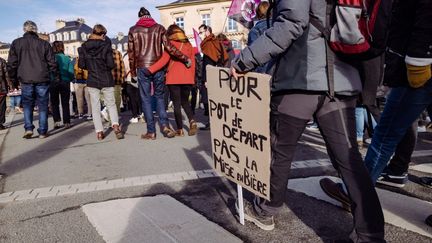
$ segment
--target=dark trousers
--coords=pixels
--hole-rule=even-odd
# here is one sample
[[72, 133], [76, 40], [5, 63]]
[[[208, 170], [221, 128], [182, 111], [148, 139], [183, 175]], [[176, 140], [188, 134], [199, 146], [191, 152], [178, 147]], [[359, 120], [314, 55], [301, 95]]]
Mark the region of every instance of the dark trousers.
[[195, 114], [195, 110], [197, 105], [197, 98], [198, 88], [195, 86], [194, 85], [191, 89], [191, 109], [193, 114]]
[[126, 90], [129, 97], [130, 107], [131, 107], [132, 117], [136, 118], [137, 117], [141, 114], [142, 110], [141, 109], [141, 100], [139, 92], [139, 89], [127, 83]]
[[175, 119], [176, 121], [177, 129], [182, 129], [183, 127], [181, 108], [184, 110], [187, 116], [189, 121], [194, 120], [193, 115], [191, 107], [188, 99], [189, 97], [192, 86], [190, 85], [167, 85], [167, 86], [169, 90], [171, 99], [173, 102]]
[[70, 94], [70, 83], [68, 82], [60, 82], [50, 86], [50, 96], [52, 111], [54, 122], [59, 122], [61, 121], [59, 104], [60, 106], [60, 99], [61, 101], [62, 111], [63, 123], [70, 123], [70, 110], [69, 106]]
[[4, 124], [6, 120], [6, 97], [8, 96], [4, 95], [0, 95], [0, 125]]
[[362, 242], [382, 242], [384, 235], [384, 221], [382, 209], [377, 195], [356, 143], [355, 114], [356, 97], [339, 97], [339, 102], [332, 102], [326, 95], [316, 94], [286, 94], [272, 97], [271, 110], [271, 130], [272, 152], [270, 190], [271, 200], [263, 203], [262, 208], [268, 212], [276, 211], [284, 202], [286, 193], [290, 169], [298, 141], [302, 134], [308, 121], [313, 117], [318, 124], [322, 136], [325, 142], [329, 156], [334, 166], [338, 171], [347, 188], [350, 197], [352, 201], [352, 210], [354, 218], [354, 225], [357, 235]]

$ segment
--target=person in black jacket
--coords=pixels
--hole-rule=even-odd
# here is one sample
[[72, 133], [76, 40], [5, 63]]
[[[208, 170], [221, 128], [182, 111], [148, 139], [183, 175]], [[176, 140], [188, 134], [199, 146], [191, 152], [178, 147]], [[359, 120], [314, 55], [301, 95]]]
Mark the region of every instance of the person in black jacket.
[[395, 150], [397, 145], [401, 140], [411, 125], [419, 116], [432, 102], [432, 86], [431, 75], [432, 53], [432, 4], [430, 0], [417, 0], [415, 1], [399, 1], [395, 7], [389, 38], [388, 49], [386, 60], [385, 82], [389, 85], [393, 87], [388, 97], [384, 111], [376, 128], [365, 159], [365, 162], [374, 183], [376, 182]]
[[5, 124], [6, 108], [6, 100], [7, 94], [12, 85], [10, 84], [6, 66], [7, 66], [6, 62], [4, 59], [0, 58], [0, 130], [4, 130], [5, 129], [4, 122]]
[[59, 82], [59, 74], [55, 58], [51, 47], [49, 43], [39, 38], [37, 34], [37, 25], [32, 21], [25, 21], [23, 28], [25, 33], [23, 37], [17, 39], [12, 42], [8, 59], [8, 71], [10, 79], [13, 83], [20, 82], [22, 93], [22, 102], [24, 110], [24, 126], [25, 132], [23, 137], [27, 139], [32, 138], [34, 129], [33, 120], [33, 110], [35, 105], [38, 105], [39, 117], [39, 129], [38, 127], [39, 138], [46, 138], [48, 129], [48, 123], [47, 119], [48, 115], [49, 89], [50, 81]]
[[79, 55], [78, 64], [79, 68], [88, 70], [88, 75], [87, 86], [89, 91], [92, 107], [92, 112], [93, 120], [98, 140], [103, 140], [104, 138], [103, 126], [101, 118], [100, 103], [101, 95], [102, 93], [104, 102], [110, 116], [112, 127], [116, 135], [117, 139], [123, 139], [124, 135], [120, 129], [117, 109], [115, 104], [114, 89], [114, 85], [115, 85], [111, 71], [115, 65], [113, 58], [113, 53], [110, 39], [106, 37], [107, 29], [102, 25], [98, 24], [94, 26], [92, 33], [87, 41], [78, 49]]

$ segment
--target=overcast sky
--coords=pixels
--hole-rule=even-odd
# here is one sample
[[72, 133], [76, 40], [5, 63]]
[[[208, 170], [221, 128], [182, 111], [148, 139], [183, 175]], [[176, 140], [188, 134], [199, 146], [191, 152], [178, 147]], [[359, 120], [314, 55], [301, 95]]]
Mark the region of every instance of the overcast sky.
[[16, 38], [23, 35], [22, 24], [27, 20], [34, 20], [38, 26], [40, 32], [51, 32], [55, 30], [55, 19], [73, 20], [79, 17], [84, 18], [87, 24], [91, 27], [97, 23], [103, 24], [108, 30], [108, 34], [111, 38], [119, 32], [127, 33], [129, 28], [137, 21], [137, 14], [140, 7], [144, 6], [151, 12], [153, 17], [158, 21], [160, 19], [158, 10], [155, 7], [175, 1], [176, 0], [0, 0], [0, 41], [9, 43]]

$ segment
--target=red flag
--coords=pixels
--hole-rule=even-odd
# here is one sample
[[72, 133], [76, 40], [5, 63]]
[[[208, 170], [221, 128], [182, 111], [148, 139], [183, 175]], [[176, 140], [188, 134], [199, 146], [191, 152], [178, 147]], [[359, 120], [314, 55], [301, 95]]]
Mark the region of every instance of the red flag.
[[195, 43], [198, 51], [201, 52], [201, 48], [200, 46], [202, 41], [200, 37], [198, 32], [193, 28], [193, 31]]
[[235, 20], [243, 25], [248, 28], [250, 28], [253, 26], [253, 22], [256, 16], [256, 8], [261, 1], [262, 0], [232, 0], [232, 2], [230, 8], [228, 12], [228, 17]]

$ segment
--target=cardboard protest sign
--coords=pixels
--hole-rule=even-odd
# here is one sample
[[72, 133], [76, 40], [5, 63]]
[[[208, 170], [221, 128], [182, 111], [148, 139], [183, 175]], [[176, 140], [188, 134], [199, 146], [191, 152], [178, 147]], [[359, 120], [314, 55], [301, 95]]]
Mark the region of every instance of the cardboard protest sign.
[[229, 75], [229, 69], [207, 66], [207, 85], [209, 101], [209, 109], [214, 166], [215, 170], [230, 180], [241, 185], [246, 189], [263, 198], [270, 199], [270, 147], [270, 76], [256, 73], [250, 73], [236, 80]]

